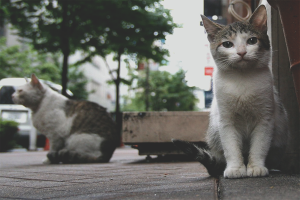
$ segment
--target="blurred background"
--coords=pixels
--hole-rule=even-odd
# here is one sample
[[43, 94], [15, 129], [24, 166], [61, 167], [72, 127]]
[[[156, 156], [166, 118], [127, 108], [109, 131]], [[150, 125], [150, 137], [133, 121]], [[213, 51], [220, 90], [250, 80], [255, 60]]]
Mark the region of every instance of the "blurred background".
[[[98, 103], [110, 111], [119, 125], [122, 119], [118, 113], [126, 111], [196, 111], [209, 110], [212, 97], [212, 82], [211, 78], [215, 64], [211, 56], [204, 29], [201, 23], [201, 13], [218, 23], [225, 24], [230, 23], [236, 20], [227, 10], [232, 0], [188, 0], [184, 1], [164, 0], [131, 0], [125, 1], [111, 0], [0, 0], [0, 106], [1, 118], [18, 122], [18, 135], [26, 138], [31, 134], [36, 134], [37, 138], [30, 140], [18, 140], [18, 144], [33, 151], [37, 146], [30, 146], [30, 142], [41, 148], [45, 146], [45, 139], [41, 133], [34, 133], [30, 120], [30, 110], [19, 105], [14, 105], [10, 98], [16, 87], [24, 83], [23, 77], [29, 77], [33, 72], [54, 90], [72, 99], [88, 100]], [[234, 7], [235, 11], [243, 18], [248, 14], [244, 4], [238, 3]], [[260, 2], [255, 0], [243, 0], [253, 11]]]

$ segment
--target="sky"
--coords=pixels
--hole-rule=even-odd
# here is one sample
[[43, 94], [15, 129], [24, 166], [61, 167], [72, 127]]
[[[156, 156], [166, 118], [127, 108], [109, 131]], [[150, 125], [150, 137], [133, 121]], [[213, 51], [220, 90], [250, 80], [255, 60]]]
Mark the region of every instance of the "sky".
[[161, 3], [166, 9], [170, 9], [172, 17], [174, 22], [182, 25], [182, 28], [178, 28], [174, 29], [174, 34], [166, 36], [166, 42], [164, 48], [168, 49], [170, 53], [169, 62], [168, 66], [160, 67], [160, 70], [168, 71], [172, 73], [176, 73], [180, 68], [186, 71], [186, 78], [189, 86], [196, 86], [202, 89], [207, 89], [210, 84], [210, 77], [204, 75], [204, 66], [209, 66], [213, 63], [208, 63], [206, 58], [209, 51], [207, 46], [208, 42], [206, 36], [204, 32], [204, 28], [200, 26], [201, 19], [200, 14], [203, 14], [203, 0], [187, 0], [183, 1], [173, 0], [165, 0]]

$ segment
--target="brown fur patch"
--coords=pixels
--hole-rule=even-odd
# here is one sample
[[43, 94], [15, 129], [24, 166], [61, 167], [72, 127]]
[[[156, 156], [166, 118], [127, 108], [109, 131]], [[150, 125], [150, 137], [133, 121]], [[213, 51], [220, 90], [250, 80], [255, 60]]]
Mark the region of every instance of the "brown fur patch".
[[70, 134], [80, 134], [82, 133], [97, 134], [106, 140], [101, 144], [101, 150], [112, 154], [115, 148], [119, 145], [120, 141], [120, 133], [117, 132], [117, 127], [115, 123], [107, 112], [105, 108], [95, 103], [87, 101], [81, 101], [67, 100], [65, 107], [65, 112], [67, 117], [72, 117], [73, 115], [77, 115], [74, 119], [73, 124], [70, 131]]

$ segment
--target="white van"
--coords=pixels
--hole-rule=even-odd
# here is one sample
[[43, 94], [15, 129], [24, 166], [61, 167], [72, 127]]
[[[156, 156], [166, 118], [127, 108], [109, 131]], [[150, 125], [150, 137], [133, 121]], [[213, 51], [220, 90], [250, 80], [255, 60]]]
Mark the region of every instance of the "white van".
[[[36, 150], [37, 146], [37, 137], [39, 136], [43, 139], [43, 135], [37, 132], [33, 126], [31, 120], [31, 110], [21, 105], [14, 104], [11, 97], [15, 91], [17, 87], [26, 83], [25, 78], [5, 78], [0, 80], [0, 116], [2, 119], [11, 120], [15, 121], [19, 123], [19, 135], [20, 141], [22, 145], [30, 150]], [[50, 81], [40, 80], [42, 82], [47, 85], [54, 90], [60, 93], [63, 87]], [[68, 90], [67, 93], [68, 95], [73, 96], [72, 92]]]

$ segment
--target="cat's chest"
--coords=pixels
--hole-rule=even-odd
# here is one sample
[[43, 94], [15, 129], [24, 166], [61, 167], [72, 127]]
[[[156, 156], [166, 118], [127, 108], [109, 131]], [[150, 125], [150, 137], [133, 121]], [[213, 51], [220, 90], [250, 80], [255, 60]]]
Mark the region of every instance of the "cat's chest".
[[247, 110], [260, 109], [272, 101], [272, 82], [267, 79], [268, 77], [264, 78], [259, 75], [255, 76], [250, 74], [249, 76], [240, 76], [236, 74], [231, 75], [226, 75], [220, 76], [215, 79], [215, 93], [217, 100], [218, 104], [234, 109], [239, 110]]
[[47, 106], [45, 105], [40, 108], [38, 112], [34, 113], [33, 112], [32, 118], [34, 126], [42, 133], [46, 135], [47, 137], [51, 137], [53, 135], [60, 135], [60, 137], [65, 137], [69, 134], [75, 115], [71, 117], [67, 117], [64, 111], [61, 107], [60, 105], [56, 104], [52, 106], [51, 104], [47, 104]]

